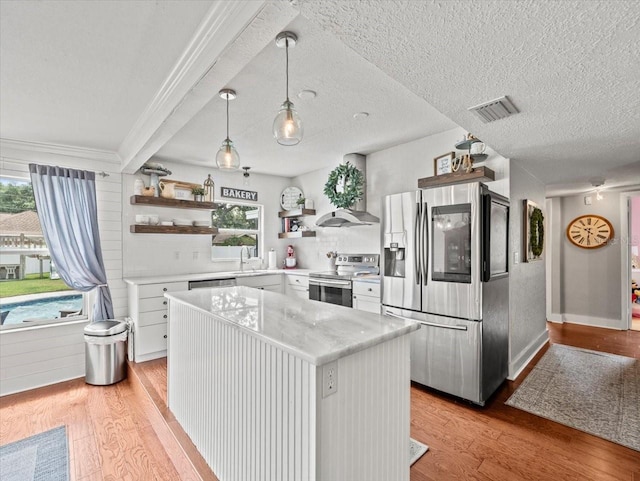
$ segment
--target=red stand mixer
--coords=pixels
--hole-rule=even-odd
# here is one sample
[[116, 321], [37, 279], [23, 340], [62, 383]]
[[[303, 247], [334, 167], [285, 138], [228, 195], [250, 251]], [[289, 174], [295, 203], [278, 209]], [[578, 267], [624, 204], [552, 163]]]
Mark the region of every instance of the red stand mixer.
[[284, 268], [287, 269], [291, 269], [296, 268], [297, 262], [294, 249], [292, 245], [288, 245], [287, 248], [287, 254], [284, 260]]

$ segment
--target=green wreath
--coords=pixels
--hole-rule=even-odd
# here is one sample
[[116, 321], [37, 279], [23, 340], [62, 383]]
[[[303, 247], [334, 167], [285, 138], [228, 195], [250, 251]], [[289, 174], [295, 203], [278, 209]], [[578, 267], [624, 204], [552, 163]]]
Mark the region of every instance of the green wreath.
[[[348, 162], [340, 165], [331, 172], [326, 183], [323, 191], [333, 205], [339, 208], [349, 208], [363, 197], [364, 178], [362, 172]], [[338, 186], [342, 186], [342, 191], [338, 192]]]
[[538, 257], [543, 253], [544, 239], [544, 223], [543, 225], [544, 218], [541, 209], [535, 207], [530, 217], [529, 234], [529, 242], [532, 254], [536, 257]]

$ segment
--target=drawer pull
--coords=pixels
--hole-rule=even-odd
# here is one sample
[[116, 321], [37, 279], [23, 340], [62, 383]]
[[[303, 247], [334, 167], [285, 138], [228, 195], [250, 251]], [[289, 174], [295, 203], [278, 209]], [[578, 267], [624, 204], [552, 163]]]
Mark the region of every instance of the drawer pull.
[[163, 301], [163, 305], [167, 305], [167, 301], [165, 301], [167, 300]]
[[163, 287], [163, 291], [166, 292], [167, 290], [166, 286], [164, 289]]
[[368, 288], [368, 291], [371, 292], [372, 290], [372, 288]]
[[162, 317], [165, 319], [167, 319], [167, 314], [166, 314]]
[[162, 337], [165, 339], [167, 339], [167, 335], [166, 334]]
[[299, 279], [295, 279], [295, 282], [299, 283], [301, 281]]

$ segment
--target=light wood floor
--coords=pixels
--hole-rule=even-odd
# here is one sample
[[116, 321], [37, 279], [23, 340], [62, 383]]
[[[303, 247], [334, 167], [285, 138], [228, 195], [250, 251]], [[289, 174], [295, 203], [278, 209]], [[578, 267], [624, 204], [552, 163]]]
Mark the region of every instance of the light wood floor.
[[[430, 445], [430, 450], [411, 469], [411, 481], [453, 480], [500, 481], [618, 480], [640, 481], [640, 453], [635, 451], [504, 405], [507, 399], [546, 351], [546, 346], [535, 358], [516, 382], [505, 382], [483, 409], [416, 385], [411, 388], [411, 437]], [[69, 432], [72, 480], [176, 480], [215, 479], [166, 408], [166, 361], [162, 359], [135, 365], [127, 381], [108, 387], [92, 387], [79, 380], [0, 398], [0, 445], [64, 424]], [[558, 343], [640, 358], [640, 332], [608, 330], [568, 324], [549, 324], [551, 343]]]

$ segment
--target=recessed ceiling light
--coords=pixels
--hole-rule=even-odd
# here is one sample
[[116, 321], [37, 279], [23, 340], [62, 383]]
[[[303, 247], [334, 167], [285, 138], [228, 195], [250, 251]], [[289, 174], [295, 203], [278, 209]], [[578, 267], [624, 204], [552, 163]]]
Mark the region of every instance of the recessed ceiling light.
[[310, 90], [302, 90], [297, 94], [298, 98], [302, 99], [303, 100], [307, 100], [314, 99], [317, 95], [316, 91]]
[[353, 117], [354, 119], [359, 120], [363, 120], [367, 118], [370, 114], [367, 112], [359, 112], [353, 115]]

